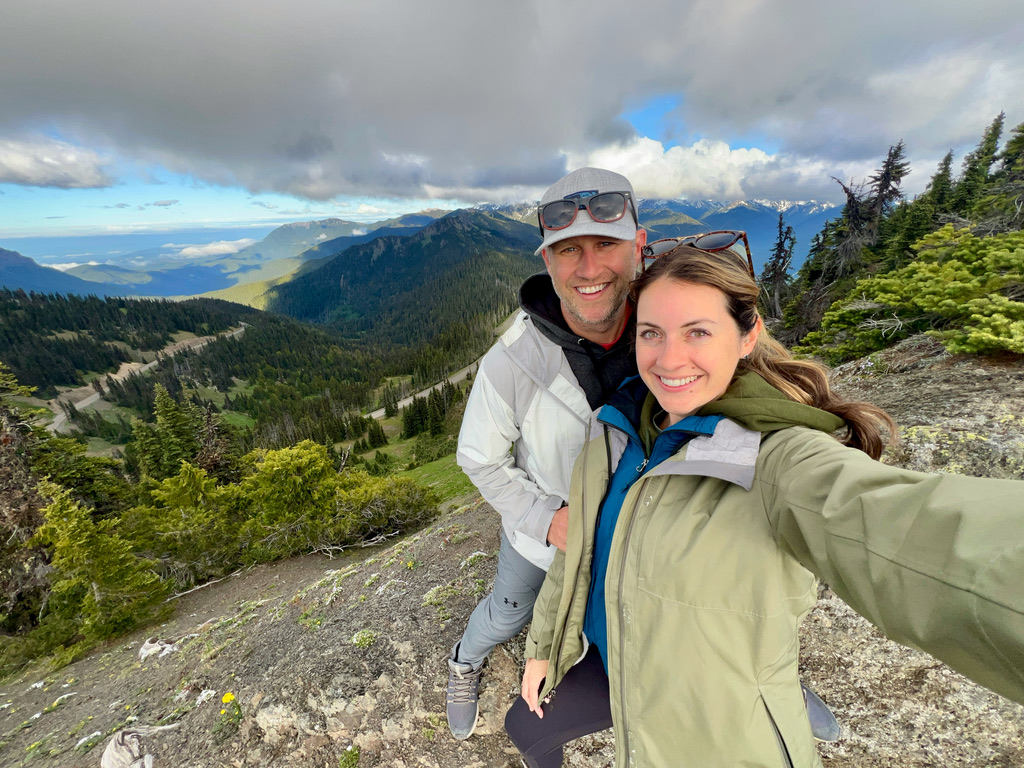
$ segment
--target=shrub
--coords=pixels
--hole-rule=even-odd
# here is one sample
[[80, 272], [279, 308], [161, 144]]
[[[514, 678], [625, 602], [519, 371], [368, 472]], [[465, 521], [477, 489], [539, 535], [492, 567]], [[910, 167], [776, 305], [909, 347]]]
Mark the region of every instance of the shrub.
[[154, 616], [156, 606], [163, 600], [166, 591], [150, 562], [136, 556], [126, 541], [116, 533], [116, 523], [108, 520], [94, 521], [88, 511], [71, 499], [69, 491], [46, 482], [40, 489], [53, 500], [44, 510], [45, 522], [36, 533], [35, 541], [51, 549], [52, 587], [48, 609], [80, 618], [83, 634], [89, 639], [103, 639], [121, 633]]
[[851, 293], [826, 311], [820, 330], [807, 335], [796, 352], [822, 355], [832, 365], [884, 348], [915, 333], [926, 332], [941, 338], [949, 351], [981, 353], [1011, 352], [1024, 353], [1024, 281], [1024, 232], [1017, 231], [981, 238], [948, 225], [914, 244], [918, 261], [896, 271], [858, 281]]

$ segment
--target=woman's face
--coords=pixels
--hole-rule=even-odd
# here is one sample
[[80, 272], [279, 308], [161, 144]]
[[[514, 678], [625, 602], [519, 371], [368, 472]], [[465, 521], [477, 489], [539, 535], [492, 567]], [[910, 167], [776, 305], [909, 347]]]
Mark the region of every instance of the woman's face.
[[724, 393], [731, 381], [740, 358], [752, 350], [760, 329], [760, 323], [744, 336], [728, 311], [726, 295], [714, 287], [660, 278], [649, 285], [638, 298], [636, 356], [640, 375], [668, 415], [668, 426], [695, 412]]

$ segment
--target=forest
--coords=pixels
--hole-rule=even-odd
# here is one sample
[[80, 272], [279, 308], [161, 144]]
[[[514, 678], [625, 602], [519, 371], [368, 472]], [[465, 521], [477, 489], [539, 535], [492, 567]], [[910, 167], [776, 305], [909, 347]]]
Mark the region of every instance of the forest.
[[[0, 292], [0, 571], [5, 602], [0, 610], [0, 676], [44, 655], [64, 664], [100, 642], [162, 615], [167, 596], [243, 566], [307, 552], [334, 551], [424, 524], [438, 509], [433, 494], [392, 472], [402, 467], [380, 449], [389, 442], [379, 423], [362, 415], [376, 405], [401, 422], [402, 438], [415, 442], [408, 464], [426, 463], [453, 451], [463, 393], [448, 384], [399, 411], [398, 399], [482, 352], [498, 322], [513, 308], [522, 265], [496, 245], [446, 273], [443, 286], [430, 281], [430, 259], [393, 266], [392, 278], [408, 289], [392, 302], [368, 289], [365, 314], [339, 312], [318, 326], [221, 302], [198, 300], [177, 303]], [[864, 181], [837, 180], [847, 203], [813, 240], [809, 259], [793, 272], [794, 235], [780, 215], [775, 246], [761, 276], [763, 316], [778, 338], [832, 364], [868, 355], [913, 334], [928, 333], [956, 354], [1022, 355], [1024, 345], [1024, 123], [1002, 140], [1004, 115], [998, 115], [955, 173], [952, 154], [945, 156], [922, 194], [907, 200], [900, 187], [910, 168], [902, 141], [891, 146], [874, 174]], [[54, 435], [35, 422], [25, 399], [84, 382], [86, 376], [115, 408], [108, 414], [68, 412], [80, 435]], [[245, 333], [161, 360], [152, 373], [119, 381], [109, 375], [119, 362], [159, 348], [178, 331], [207, 334], [244, 324]], [[369, 279], [365, 263], [317, 278], [324, 294]], [[457, 219], [439, 234], [446, 252], [477, 225]], [[444, 296], [450, 311], [433, 314], [420, 306], [421, 289]], [[85, 435], [100, 436], [118, 448], [112, 456], [87, 451]], [[280, 307], [301, 315], [305, 292], [282, 292]], [[463, 297], [482, 292], [494, 309], [481, 314]], [[431, 251], [414, 237], [402, 239], [403, 247]]]
[[84, 371], [103, 372], [131, 359], [127, 350], [154, 351], [166, 346], [173, 333], [182, 331], [201, 335], [212, 334], [237, 324], [242, 316], [253, 312], [247, 307], [210, 299], [197, 299], [178, 302], [155, 300], [31, 293], [0, 288], [0, 357], [22, 384], [36, 388], [40, 397], [54, 397], [59, 386], [77, 386], [82, 384]]

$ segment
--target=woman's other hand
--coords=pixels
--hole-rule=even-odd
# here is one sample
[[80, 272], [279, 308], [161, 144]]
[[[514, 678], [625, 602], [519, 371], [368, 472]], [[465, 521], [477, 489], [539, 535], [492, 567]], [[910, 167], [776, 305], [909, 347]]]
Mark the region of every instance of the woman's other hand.
[[543, 713], [539, 699], [540, 689], [547, 675], [549, 661], [540, 659], [527, 659], [520, 693], [531, 711], [536, 713], [539, 718], [543, 718]]

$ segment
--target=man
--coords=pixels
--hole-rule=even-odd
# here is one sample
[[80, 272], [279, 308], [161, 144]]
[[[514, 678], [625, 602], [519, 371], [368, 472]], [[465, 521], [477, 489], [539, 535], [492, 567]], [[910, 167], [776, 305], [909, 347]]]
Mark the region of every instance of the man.
[[606, 170], [585, 167], [562, 178], [544, 193], [538, 211], [543, 241], [538, 250], [548, 271], [529, 278], [520, 289], [521, 314], [483, 359], [468, 402], [459, 439], [458, 462], [489, 503], [502, 515], [502, 533], [494, 591], [478, 604], [450, 658], [447, 709], [450, 730], [458, 740], [470, 737], [477, 719], [477, 690], [484, 660], [494, 646], [517, 635], [531, 618], [534, 600], [557, 548], [564, 550], [568, 516], [567, 503], [572, 466], [584, 444], [592, 410], [603, 404], [625, 378], [636, 374], [627, 292], [639, 265], [647, 233], [639, 227], [634, 191], [627, 178]]

